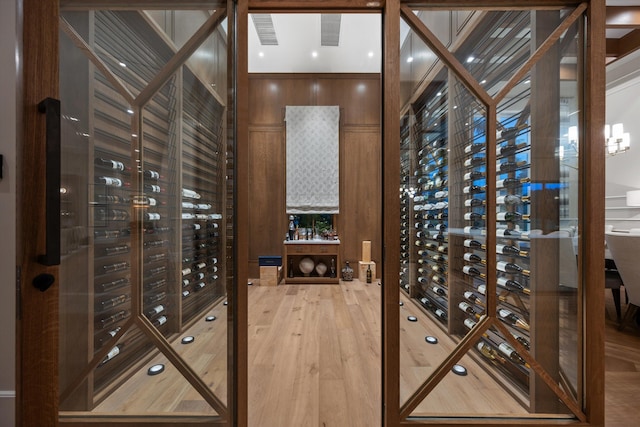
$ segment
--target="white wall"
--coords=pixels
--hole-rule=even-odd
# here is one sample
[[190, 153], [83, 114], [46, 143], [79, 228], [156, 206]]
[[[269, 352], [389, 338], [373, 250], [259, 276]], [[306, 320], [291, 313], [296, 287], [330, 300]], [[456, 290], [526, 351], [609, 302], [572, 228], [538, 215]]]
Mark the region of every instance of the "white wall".
[[[615, 196], [624, 196], [627, 190], [640, 190], [640, 51], [613, 63], [607, 67], [606, 118], [607, 124], [623, 123], [625, 132], [629, 132], [631, 137], [631, 146], [630, 151], [606, 158], [606, 223], [622, 229], [640, 228], [640, 208], [627, 208], [625, 198]], [[621, 218], [632, 218], [636, 220], [617, 220]]]
[[3, 177], [0, 181], [0, 234], [2, 241], [0, 248], [0, 399], [0, 425], [8, 427], [15, 425], [15, 319], [16, 315], [15, 306], [16, 234], [15, 230], [16, 222], [16, 145], [17, 120], [16, 116], [17, 106], [17, 71], [16, 52], [18, 41], [17, 13], [19, 0], [0, 0], [0, 101], [0, 153], [3, 157]]

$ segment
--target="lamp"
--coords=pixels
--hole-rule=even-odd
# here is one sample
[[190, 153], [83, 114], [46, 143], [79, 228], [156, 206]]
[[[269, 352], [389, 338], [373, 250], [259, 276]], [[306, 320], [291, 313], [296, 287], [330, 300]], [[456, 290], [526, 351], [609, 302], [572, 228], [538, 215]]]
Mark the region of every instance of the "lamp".
[[605, 125], [606, 154], [613, 155], [627, 151], [630, 147], [630, 134], [624, 132], [622, 123], [618, 123], [611, 126]]
[[632, 206], [640, 206], [640, 190], [634, 190], [630, 191], [626, 191], [626, 205], [631, 207]]

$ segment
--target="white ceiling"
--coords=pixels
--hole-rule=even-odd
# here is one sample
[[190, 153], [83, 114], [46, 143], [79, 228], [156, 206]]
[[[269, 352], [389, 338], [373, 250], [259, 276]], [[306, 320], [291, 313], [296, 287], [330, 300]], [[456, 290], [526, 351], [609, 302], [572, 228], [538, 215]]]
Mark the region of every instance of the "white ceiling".
[[[278, 42], [277, 46], [265, 46], [261, 45], [252, 19], [249, 19], [249, 73], [379, 73], [381, 68], [381, 14], [342, 14], [340, 29], [339, 46], [321, 46], [321, 14], [271, 14], [273, 25]], [[314, 51], [317, 56], [313, 56]]]

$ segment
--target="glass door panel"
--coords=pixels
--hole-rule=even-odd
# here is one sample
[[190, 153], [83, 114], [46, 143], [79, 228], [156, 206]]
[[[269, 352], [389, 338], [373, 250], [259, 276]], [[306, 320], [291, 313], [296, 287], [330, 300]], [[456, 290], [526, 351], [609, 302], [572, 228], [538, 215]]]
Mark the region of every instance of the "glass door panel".
[[[575, 9], [502, 11], [402, 10], [404, 34], [401, 47], [400, 90], [404, 107], [400, 122], [401, 219], [400, 312], [400, 401], [402, 418], [462, 417], [536, 417], [584, 419], [581, 386], [580, 311], [578, 203], [578, 141], [569, 127], [579, 127], [577, 112], [581, 110], [581, 17], [582, 7]], [[443, 21], [452, 25], [442, 29]]]
[[232, 216], [232, 186], [228, 185], [233, 148], [228, 127], [226, 9], [213, 2], [201, 10], [137, 10], [133, 5], [124, 10], [61, 11], [60, 54], [60, 87], [62, 111], [62, 250], [60, 304], [60, 408], [65, 416], [89, 415], [175, 415], [204, 416], [213, 422], [228, 423], [229, 384], [227, 296], [233, 258], [228, 255], [233, 229], [226, 226]]

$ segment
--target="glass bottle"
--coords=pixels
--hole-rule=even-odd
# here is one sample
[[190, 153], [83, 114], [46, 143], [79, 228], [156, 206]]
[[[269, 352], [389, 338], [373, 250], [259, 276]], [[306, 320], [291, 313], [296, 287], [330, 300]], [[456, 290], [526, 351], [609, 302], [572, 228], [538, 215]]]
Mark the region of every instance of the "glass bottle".
[[342, 279], [345, 281], [352, 281], [353, 279], [354, 270], [350, 267], [349, 261], [345, 261], [345, 267], [343, 267], [342, 272]]

